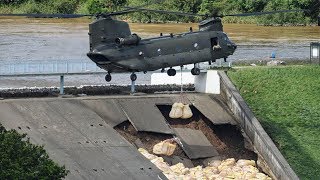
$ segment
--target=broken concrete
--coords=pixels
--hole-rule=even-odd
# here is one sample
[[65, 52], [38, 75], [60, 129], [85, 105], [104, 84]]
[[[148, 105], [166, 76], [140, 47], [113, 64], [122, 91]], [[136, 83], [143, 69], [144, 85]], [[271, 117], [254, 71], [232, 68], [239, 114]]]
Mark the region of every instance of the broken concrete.
[[95, 100], [91, 99], [92, 100], [83, 100], [82, 102], [89, 108], [97, 114], [103, 119], [104, 119], [107, 124], [113, 127], [117, 126], [117, 125], [122, 123], [127, 120], [127, 118], [117, 101], [113, 99], [109, 99], [99, 100], [100, 99]]
[[[126, 179], [129, 177], [133, 179], [156, 179], [160, 177], [164, 180], [163, 174], [152, 164], [139, 154], [133, 144], [139, 147], [151, 142], [152, 141], [149, 137], [156, 138], [160, 141], [171, 138], [174, 133], [164, 116], [157, 105], [172, 105], [173, 99], [179, 98], [179, 94], [164, 95], [118, 96], [105, 96], [101, 97], [95, 96], [63, 98], [19, 99], [8, 99], [0, 101], [0, 122], [8, 129], [17, 129], [19, 133], [27, 133], [33, 143], [43, 145], [52, 159], [61, 165], [65, 165], [70, 172], [66, 179], [105, 179], [106, 177], [112, 179]], [[186, 135], [192, 137], [191, 147], [185, 144], [190, 157], [194, 158], [209, 157], [216, 156], [216, 152], [211, 144], [204, 140], [202, 140], [207, 138], [201, 133], [187, 132]], [[139, 134], [140, 143], [136, 138], [130, 143], [123, 138], [112, 127], [125, 123], [128, 118], [137, 126], [125, 131], [134, 130], [133, 134]], [[172, 163], [181, 162], [188, 167], [192, 165], [181, 148], [172, 160]], [[181, 138], [187, 143], [189, 137]], [[203, 106], [202, 108], [208, 108], [208, 112], [212, 107]], [[197, 94], [192, 94], [193, 98], [197, 98]], [[149, 132], [161, 132], [161, 134], [157, 133], [146, 133]], [[209, 102], [215, 100], [209, 98]], [[221, 106], [217, 102], [215, 106]], [[128, 128], [128, 125], [121, 128]], [[192, 145], [197, 140], [194, 147]], [[150, 136], [142, 138], [150, 134]], [[204, 144], [196, 144], [200, 142]]]
[[197, 159], [201, 158], [214, 157], [219, 155], [218, 151], [215, 149], [202, 132], [198, 130], [194, 130], [186, 128], [175, 128], [174, 130], [176, 135], [179, 140], [179, 144], [190, 159]]
[[152, 132], [167, 134], [173, 134], [173, 132], [171, 128], [167, 124], [165, 119], [158, 108], [157, 108], [156, 104], [171, 104], [172, 102], [170, 98], [131, 98], [129, 99], [119, 99], [118, 101], [120, 105], [125, 113], [127, 117], [137, 131], [141, 131]]
[[65, 165], [70, 172], [66, 179], [104, 179], [108, 178], [113, 179], [156, 179], [160, 177], [165, 178], [159, 170], [150, 162], [137, 152], [135, 148], [123, 138], [96, 113], [83, 105], [78, 99], [30, 99], [28, 100], [5, 100], [1, 101], [0, 106], [1, 123], [8, 129], [15, 129], [20, 133], [26, 133], [32, 143], [43, 145], [52, 159], [61, 165]]
[[210, 98], [210, 95], [206, 94], [188, 94], [188, 98], [191, 103], [206, 117], [214, 124], [218, 125], [221, 124], [231, 124], [235, 125], [236, 123], [233, 117], [228, 111], [225, 106], [221, 104], [218, 100]]

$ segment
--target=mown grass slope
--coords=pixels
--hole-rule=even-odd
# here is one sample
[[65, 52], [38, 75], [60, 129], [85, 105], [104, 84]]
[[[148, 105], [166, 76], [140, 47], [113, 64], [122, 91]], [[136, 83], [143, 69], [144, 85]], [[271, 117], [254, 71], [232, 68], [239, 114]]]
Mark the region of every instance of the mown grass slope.
[[302, 179], [320, 179], [320, 66], [289, 66], [287, 67], [273, 67], [243, 68], [233, 71], [229, 71], [228, 75], [239, 90], [241, 94], [255, 114], [269, 135], [271, 137], [296, 173]]

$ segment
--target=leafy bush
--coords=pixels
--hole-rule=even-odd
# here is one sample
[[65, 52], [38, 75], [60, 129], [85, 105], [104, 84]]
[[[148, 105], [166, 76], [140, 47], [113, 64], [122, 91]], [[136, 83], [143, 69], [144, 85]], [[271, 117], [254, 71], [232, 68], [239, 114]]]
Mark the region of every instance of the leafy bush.
[[26, 1], [28, 0], [0, 0], [0, 4], [8, 5], [11, 4], [21, 4], [25, 2]]
[[116, 11], [120, 9], [123, 5], [127, 3], [127, 0], [88, 0], [87, 3], [87, 8], [89, 13], [93, 14], [97, 13], [110, 12]]
[[55, 0], [53, 4], [54, 10], [55, 8], [56, 13], [61, 13], [70, 14], [74, 13], [77, 7], [78, 3], [78, 1], [76, 0]]
[[11, 130], [7, 131], [0, 123], [0, 179], [60, 179], [66, 176], [68, 172], [64, 166], [60, 167], [50, 159], [48, 155], [42, 146], [38, 146], [34, 145], [29, 142], [29, 138], [26, 138], [26, 134], [21, 135], [16, 132], [16, 130]]

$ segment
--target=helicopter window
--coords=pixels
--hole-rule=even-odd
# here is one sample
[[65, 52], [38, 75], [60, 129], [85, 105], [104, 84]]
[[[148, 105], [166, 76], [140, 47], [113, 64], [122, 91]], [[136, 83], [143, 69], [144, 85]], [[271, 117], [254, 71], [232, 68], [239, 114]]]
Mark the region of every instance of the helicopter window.
[[211, 42], [212, 46], [216, 46], [220, 43], [218, 43], [218, 39], [219, 38], [215, 37], [211, 39]]
[[221, 49], [221, 45], [220, 47], [218, 37], [213, 37], [215, 38], [211, 38], [211, 46], [214, 51], [220, 50]]
[[229, 41], [229, 39], [225, 34], [224, 39], [225, 41]]

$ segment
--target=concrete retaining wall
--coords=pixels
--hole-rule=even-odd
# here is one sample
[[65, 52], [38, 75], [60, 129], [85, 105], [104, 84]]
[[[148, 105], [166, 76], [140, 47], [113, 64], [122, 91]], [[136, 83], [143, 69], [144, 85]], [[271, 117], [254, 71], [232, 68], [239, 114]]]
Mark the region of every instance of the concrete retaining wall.
[[[0, 89], [0, 98], [16, 98], [37, 97], [58, 97], [60, 92], [58, 87], [44, 87], [42, 88], [26, 88], [4, 89]], [[105, 85], [107, 86], [92, 86], [70, 87], [65, 87], [65, 94], [72, 95], [84, 94], [89, 95], [106, 95], [125, 94], [129, 94], [131, 86]], [[136, 91], [139, 92], [150, 94], [157, 92], [169, 92], [180, 91], [180, 85], [170, 85], [136, 85]], [[183, 91], [194, 91], [195, 89], [194, 84], [183, 85]]]
[[231, 111], [233, 112], [236, 119], [253, 145], [254, 149], [259, 156], [269, 167], [272, 173], [271, 176], [276, 179], [287, 180], [292, 180], [299, 179], [280, 152], [263, 128], [241, 96], [238, 91], [224, 72], [219, 72], [220, 80], [221, 94], [226, 100], [226, 102]]

